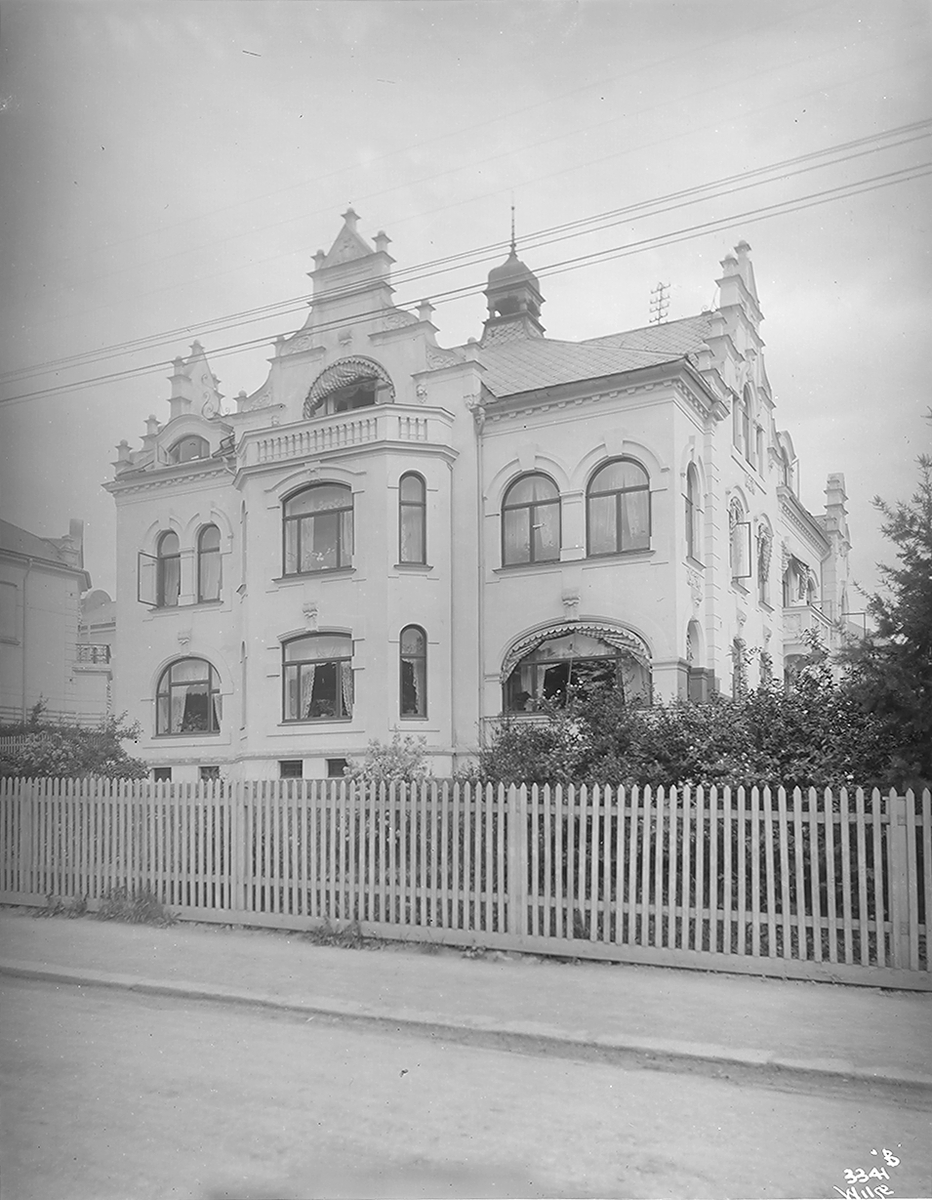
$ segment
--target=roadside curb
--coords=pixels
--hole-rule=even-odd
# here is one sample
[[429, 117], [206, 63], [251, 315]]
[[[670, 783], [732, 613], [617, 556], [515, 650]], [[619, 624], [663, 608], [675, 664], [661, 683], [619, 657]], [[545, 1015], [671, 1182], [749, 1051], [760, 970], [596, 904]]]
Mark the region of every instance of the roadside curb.
[[440, 1014], [409, 1009], [393, 1010], [315, 997], [299, 1000], [277, 995], [185, 981], [160, 981], [137, 976], [46, 965], [27, 961], [0, 959], [0, 975], [49, 983], [117, 989], [147, 995], [266, 1008], [306, 1018], [348, 1022], [443, 1038], [449, 1041], [566, 1057], [580, 1057], [615, 1061], [624, 1065], [663, 1070], [689, 1070], [729, 1078], [736, 1075], [780, 1080], [788, 1084], [821, 1083], [904, 1089], [932, 1100], [932, 1076], [913, 1072], [891, 1073], [880, 1068], [866, 1068], [838, 1059], [800, 1061], [782, 1058], [768, 1051], [657, 1039], [604, 1037], [570, 1033], [544, 1024], [474, 1021], [451, 1023]]

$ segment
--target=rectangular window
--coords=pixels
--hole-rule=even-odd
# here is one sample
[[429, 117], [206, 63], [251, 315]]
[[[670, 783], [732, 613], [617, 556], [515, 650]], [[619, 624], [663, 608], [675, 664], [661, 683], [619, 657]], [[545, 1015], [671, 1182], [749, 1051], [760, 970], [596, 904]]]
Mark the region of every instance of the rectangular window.
[[152, 773], [153, 782], [172, 782], [172, 767], [154, 767]]
[[5, 581], [0, 583], [0, 639], [7, 641], [17, 641], [19, 632], [17, 619], [18, 599], [18, 589], [17, 584]]
[[279, 777], [283, 779], [303, 778], [303, 760], [298, 759], [294, 760], [279, 760]]
[[348, 760], [344, 758], [326, 758], [327, 777], [332, 778], [342, 778], [348, 765]]
[[201, 765], [199, 768], [199, 777], [201, 781], [220, 780], [220, 769], [219, 765]]

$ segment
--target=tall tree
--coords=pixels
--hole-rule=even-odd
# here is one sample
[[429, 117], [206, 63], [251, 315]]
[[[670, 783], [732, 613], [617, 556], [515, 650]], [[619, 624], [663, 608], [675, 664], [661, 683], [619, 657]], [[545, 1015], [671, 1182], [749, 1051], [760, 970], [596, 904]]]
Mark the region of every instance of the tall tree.
[[851, 669], [851, 681], [863, 705], [872, 712], [889, 719], [890, 753], [890, 783], [900, 786], [932, 783], [932, 457], [923, 454], [918, 460], [920, 475], [918, 488], [909, 501], [890, 504], [878, 497], [873, 502], [883, 517], [882, 532], [896, 545], [897, 565], [881, 565], [883, 590], [868, 601], [877, 629], [860, 644], [849, 649], [845, 656]]

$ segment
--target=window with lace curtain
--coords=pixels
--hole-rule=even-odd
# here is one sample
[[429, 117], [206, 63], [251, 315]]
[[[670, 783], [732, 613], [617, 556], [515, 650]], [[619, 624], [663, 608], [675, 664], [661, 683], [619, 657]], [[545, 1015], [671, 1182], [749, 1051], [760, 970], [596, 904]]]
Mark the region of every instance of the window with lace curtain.
[[353, 699], [352, 640], [349, 635], [321, 633], [290, 640], [283, 645], [283, 720], [288, 722], [349, 719], [352, 715]]
[[188, 657], [176, 661], [169, 665], [161, 675], [157, 690], [156, 719], [156, 736], [210, 733], [220, 732], [221, 702], [218, 674], [210, 663], [200, 658]]
[[198, 602], [217, 601], [220, 597], [221, 567], [220, 544], [220, 531], [216, 525], [210, 524], [203, 527], [198, 535], [197, 552]]
[[536, 473], [523, 476], [510, 485], [504, 497], [502, 508], [502, 565], [509, 565], [560, 560], [561, 523], [560, 495], [555, 483], [545, 475]]
[[400, 716], [405, 717], [427, 717], [426, 693], [427, 671], [427, 638], [423, 628], [411, 625], [402, 630], [400, 640]]
[[313, 485], [289, 497], [283, 505], [283, 575], [289, 575], [344, 568], [352, 565], [353, 545], [353, 496], [350, 488], [341, 484], [324, 483]]
[[587, 551], [589, 556], [607, 555], [650, 548], [650, 494], [648, 473], [640, 464], [631, 459], [623, 458], [607, 462], [592, 476], [587, 493]]
[[401, 477], [399, 485], [399, 563], [426, 564], [426, 488], [423, 478], [415, 473], [407, 473]]
[[157, 546], [157, 607], [174, 607], [178, 605], [180, 594], [180, 544], [177, 535], [172, 531], [165, 531], [159, 538]]

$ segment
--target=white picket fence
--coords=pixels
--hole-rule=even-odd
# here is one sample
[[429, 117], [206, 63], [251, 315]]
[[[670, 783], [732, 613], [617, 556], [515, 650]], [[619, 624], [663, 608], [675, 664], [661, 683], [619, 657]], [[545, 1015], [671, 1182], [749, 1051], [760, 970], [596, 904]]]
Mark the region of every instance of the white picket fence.
[[149, 893], [182, 919], [301, 929], [357, 923], [361, 934], [549, 954], [932, 990], [927, 917], [932, 908], [932, 796], [783, 789], [484, 787], [442, 782], [365, 788], [339, 781], [208, 782], [189, 785], [100, 781], [0, 781], [0, 903], [34, 905], [85, 899], [91, 912], [115, 892]]

